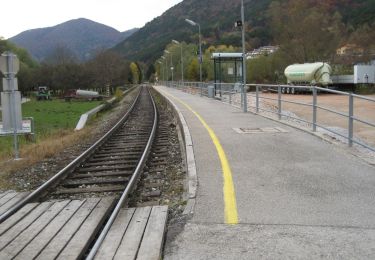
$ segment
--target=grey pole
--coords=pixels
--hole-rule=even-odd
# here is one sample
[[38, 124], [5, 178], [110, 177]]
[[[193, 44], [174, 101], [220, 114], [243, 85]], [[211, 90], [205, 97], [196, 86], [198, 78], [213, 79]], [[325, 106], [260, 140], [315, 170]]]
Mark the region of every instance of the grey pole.
[[172, 40], [172, 43], [180, 45], [181, 57], [181, 83], [183, 86], [184, 80], [184, 72], [183, 68], [184, 70], [183, 63], [183, 49], [182, 42], [180, 42], [176, 40]]
[[183, 52], [182, 43], [180, 43], [181, 51], [181, 77], [182, 85], [184, 85], [184, 73], [183, 58]]
[[5, 55], [7, 55], [7, 59], [8, 73], [7, 77], [8, 77], [9, 84], [11, 91], [11, 102], [10, 106], [11, 112], [13, 119], [13, 136], [14, 142], [15, 160], [19, 160], [19, 150], [18, 143], [17, 130], [16, 109], [15, 107], [16, 105], [15, 89], [14, 82], [15, 74], [13, 70], [14, 66], [14, 57], [13, 53], [9, 52]]
[[316, 132], [317, 128], [317, 91], [316, 86], [313, 86], [313, 132]]
[[282, 110], [281, 105], [282, 107], [281, 98], [281, 87], [279, 84], [278, 89], [278, 119], [281, 120], [282, 116], [281, 118], [282, 114]]
[[201, 40], [201, 29], [200, 24], [197, 24], [199, 29], [199, 51], [200, 55], [199, 56], [200, 72], [200, 81], [202, 84], [202, 64], [203, 60], [202, 55]]
[[244, 8], [244, 4], [243, 0], [241, 0], [241, 10], [242, 30], [242, 59], [243, 63], [242, 67], [243, 73], [242, 72], [243, 80], [243, 86], [242, 90], [243, 98], [243, 111], [246, 112], [247, 112], [247, 102], [246, 83], [246, 55], [245, 36], [245, 19]]
[[351, 148], [353, 145], [353, 126], [354, 118], [353, 120], [354, 112], [354, 98], [352, 93], [350, 93], [349, 96], [349, 116], [348, 133], [348, 143]]
[[171, 58], [171, 75], [172, 79], [171, 77], [172, 81], [172, 85], [173, 83], [173, 79], [174, 81], [173, 76], [174, 76], [173, 73], [174, 68], [173, 65], [173, 58], [172, 53], [170, 54]]
[[259, 113], [259, 86], [256, 86], [256, 113]]

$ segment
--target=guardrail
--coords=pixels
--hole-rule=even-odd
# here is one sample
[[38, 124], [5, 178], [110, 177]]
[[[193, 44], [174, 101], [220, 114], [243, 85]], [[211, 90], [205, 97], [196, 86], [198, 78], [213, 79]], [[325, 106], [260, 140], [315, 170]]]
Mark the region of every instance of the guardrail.
[[[350, 147], [352, 147], [354, 143], [375, 152], [375, 148], [363, 142], [354, 136], [354, 123], [357, 122], [374, 128], [375, 132], [375, 123], [365, 119], [355, 116], [355, 109], [354, 105], [355, 99], [363, 100], [369, 102], [375, 103], [375, 99], [368, 97], [347, 92], [340, 91], [314, 86], [299, 86], [281, 85], [259, 84], [247, 84], [246, 89], [252, 88], [252, 92], [245, 92], [246, 97], [242, 96], [239, 98], [232, 98], [241, 94], [241, 89], [242, 85], [238, 83], [233, 84], [221, 83], [181, 82], [163, 82], [165, 86], [176, 88], [185, 91], [193, 92], [193, 94], [198, 94], [202, 96], [208, 96], [209, 91], [209, 86], [215, 86], [215, 92], [213, 97], [236, 107], [243, 107], [243, 102], [245, 98], [251, 97], [256, 100], [247, 105], [253, 112], [258, 114], [262, 111], [272, 113], [277, 115], [280, 121], [283, 117], [290, 118], [307, 124], [312, 126], [312, 131], [316, 132], [318, 127], [343, 138], [347, 140]], [[317, 119], [318, 110], [337, 115], [343, 117], [347, 122], [347, 135], [341, 133], [319, 123]], [[347, 109], [347, 113], [341, 112], [334, 109], [319, 105], [318, 98], [318, 93], [328, 93], [340, 95], [348, 97]], [[312, 117], [311, 121], [288, 114], [283, 112], [282, 108], [284, 103], [288, 103], [311, 108]], [[311, 94], [312, 98], [312, 103], [307, 103], [283, 99], [283, 95], [285, 95], [285, 90], [294, 87], [293, 92], [298, 91]], [[260, 100], [269, 100], [277, 103], [276, 110], [263, 108], [260, 104]], [[260, 94], [265, 90], [277, 93], [277, 98], [265, 97]]]

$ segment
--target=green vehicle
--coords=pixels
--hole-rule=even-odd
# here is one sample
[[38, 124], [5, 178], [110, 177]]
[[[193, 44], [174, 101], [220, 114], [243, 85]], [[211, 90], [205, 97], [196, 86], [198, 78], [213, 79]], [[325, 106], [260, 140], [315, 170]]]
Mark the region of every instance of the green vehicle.
[[36, 97], [38, 101], [43, 100], [51, 100], [51, 95], [49, 89], [48, 91], [48, 87], [44, 86], [40, 86], [39, 88], [38, 86], [38, 91]]

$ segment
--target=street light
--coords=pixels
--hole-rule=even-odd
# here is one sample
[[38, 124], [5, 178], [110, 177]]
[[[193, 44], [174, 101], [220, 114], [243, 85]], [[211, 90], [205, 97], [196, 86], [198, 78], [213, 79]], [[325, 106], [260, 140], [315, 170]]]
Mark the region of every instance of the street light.
[[183, 56], [182, 43], [180, 43], [180, 42], [176, 40], [172, 40], [173, 43], [180, 45], [181, 51], [181, 81], [183, 86], [184, 82], [184, 73], [183, 60]]
[[202, 61], [203, 63], [202, 56], [201, 39], [201, 29], [200, 24], [193, 21], [189, 19], [185, 19], [186, 22], [193, 26], [198, 26], [199, 34], [199, 56], [200, 72], [200, 82], [202, 82]]
[[166, 80], [164, 81], [168, 81], [168, 76], [169, 78], [168, 73], [167, 66], [168, 68], [167, 63], [167, 61], [165, 56], [160, 57], [164, 60], [165, 60], [165, 70], [166, 78], [165, 76]]
[[245, 36], [245, 23], [244, 6], [244, 2], [245, 1], [241, 0], [241, 10], [242, 30], [242, 59], [243, 63], [242, 65], [243, 73], [242, 71], [243, 79], [243, 85], [242, 89], [243, 101], [243, 111], [246, 112], [247, 112], [247, 104], [246, 85], [246, 55]]
[[173, 57], [172, 53], [167, 50], [165, 50], [163, 51], [167, 54], [170, 54], [171, 60], [171, 79], [173, 85], [173, 68], [174, 70], [173, 65]]
[[157, 62], [161, 65], [162, 73], [161, 74], [163, 75], [163, 79], [165, 82], [165, 77], [163, 63], [162, 61], [158, 60]]

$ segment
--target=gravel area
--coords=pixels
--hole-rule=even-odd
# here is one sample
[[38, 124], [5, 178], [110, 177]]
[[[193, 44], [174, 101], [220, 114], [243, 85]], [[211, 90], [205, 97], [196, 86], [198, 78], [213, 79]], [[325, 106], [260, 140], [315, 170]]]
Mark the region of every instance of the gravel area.
[[136, 207], [160, 205], [169, 205], [169, 220], [180, 217], [185, 207], [186, 201], [186, 173], [181, 153], [181, 143], [179, 138], [176, 118], [167, 108], [164, 100], [156, 95], [155, 101], [158, 107], [159, 119], [159, 126], [148, 162], [147, 162], [135, 192], [133, 193], [129, 203], [129, 207]]
[[127, 95], [109, 111], [102, 113], [90, 123], [88, 127], [92, 134], [84, 138], [80, 143], [67, 147], [62, 151], [47, 159], [41, 161], [33, 165], [28, 165], [28, 167], [22, 170], [17, 171], [11, 175], [8, 181], [8, 188], [20, 191], [27, 191], [32, 190], [38, 187], [62, 169], [84, 151], [88, 148], [98, 139], [108, 131], [127, 110], [137, 92], [133, 90]]

